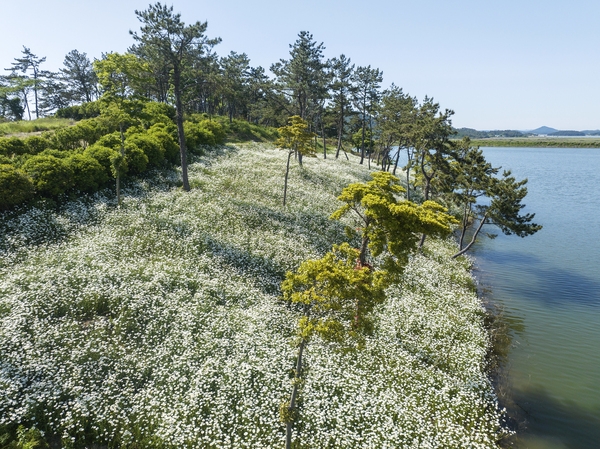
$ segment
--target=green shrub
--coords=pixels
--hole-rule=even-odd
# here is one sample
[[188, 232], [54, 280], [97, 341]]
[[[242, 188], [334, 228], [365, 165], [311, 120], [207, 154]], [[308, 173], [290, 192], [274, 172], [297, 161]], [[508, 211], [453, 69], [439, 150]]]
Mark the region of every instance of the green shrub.
[[53, 146], [62, 149], [74, 149], [83, 146], [85, 147], [96, 142], [106, 131], [105, 127], [98, 120], [84, 120], [73, 126], [57, 130], [52, 136], [51, 138]]
[[63, 193], [72, 186], [72, 171], [65, 160], [49, 155], [36, 155], [29, 158], [23, 165], [23, 169], [32, 180], [35, 191], [41, 195], [46, 196], [57, 196]]
[[0, 164], [0, 209], [6, 209], [15, 205], [25, 202], [33, 196], [34, 190], [31, 179], [22, 171], [8, 164]]
[[126, 163], [128, 167], [129, 173], [134, 174], [139, 174], [143, 173], [146, 169], [149, 161], [148, 158], [142, 149], [138, 147], [135, 143], [129, 142], [125, 142], [125, 153]]
[[84, 156], [92, 158], [99, 162], [102, 167], [107, 178], [112, 177], [111, 164], [111, 159], [114, 155], [118, 154], [118, 152], [108, 147], [97, 144], [95, 144], [85, 149], [83, 153]]
[[95, 101], [81, 104], [60, 109], [56, 112], [55, 117], [60, 118], [67, 118], [77, 120], [81, 120], [96, 117], [100, 115], [100, 111], [99, 102]]
[[192, 152], [198, 152], [201, 145], [206, 145], [213, 146], [223, 143], [226, 135], [225, 128], [215, 121], [204, 120], [197, 123], [189, 121], [184, 122], [184, 132], [187, 148]]
[[74, 153], [71, 151], [65, 151], [54, 149], [47, 149], [38, 154], [40, 155], [47, 156], [52, 156], [60, 159], [64, 159], [68, 157]]
[[19, 155], [27, 153], [27, 147], [22, 139], [15, 137], [10, 137], [8, 138], [0, 138], [0, 155], [4, 155], [8, 156], [13, 155]]
[[143, 133], [145, 134], [133, 134], [127, 138], [126, 143], [133, 143], [142, 150], [147, 157], [148, 162], [151, 166], [158, 167], [162, 166], [165, 160], [165, 150], [162, 146], [160, 141], [155, 137], [149, 134]]
[[222, 125], [216, 121], [212, 120], [204, 120], [199, 123], [202, 127], [210, 131], [213, 135], [215, 140], [213, 145], [223, 144], [225, 140], [226, 136], [226, 128]]
[[85, 192], [93, 192], [98, 190], [100, 186], [101, 186], [108, 181], [109, 177], [104, 167], [96, 159], [91, 156], [82, 154], [76, 154], [71, 156], [66, 160], [73, 174], [72, 176], [73, 186], [76, 189]]
[[164, 156], [170, 163], [176, 163], [179, 158], [180, 149], [176, 137], [176, 129], [174, 125], [165, 125], [159, 122], [159, 124], [152, 125], [148, 131], [148, 135], [158, 140], [161, 146], [164, 150]]
[[174, 122], [176, 113], [175, 108], [165, 103], [149, 102], [144, 105], [141, 117], [144, 124], [147, 128], [155, 124], [160, 123], [168, 125]]
[[38, 136], [31, 136], [26, 138], [24, 142], [27, 149], [27, 153], [32, 154], [38, 154], [50, 147], [50, 141], [44, 137]]
[[120, 132], [114, 132], [109, 134], [106, 134], [99, 138], [95, 143], [97, 145], [110, 148], [116, 151], [120, 149], [121, 143], [121, 139]]

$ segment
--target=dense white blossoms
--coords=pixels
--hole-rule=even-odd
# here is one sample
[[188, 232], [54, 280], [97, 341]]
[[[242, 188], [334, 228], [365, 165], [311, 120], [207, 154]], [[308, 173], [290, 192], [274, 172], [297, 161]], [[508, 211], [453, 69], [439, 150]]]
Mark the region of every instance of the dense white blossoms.
[[[297, 314], [279, 299], [279, 286], [285, 271], [295, 269], [303, 259], [319, 256], [344, 239], [343, 223], [327, 220], [330, 213], [338, 207], [336, 196], [346, 184], [366, 180], [369, 172], [354, 161], [305, 159], [305, 168], [293, 167], [289, 180], [289, 208], [282, 209], [284, 154], [258, 144], [222, 150], [220, 156], [195, 161], [190, 167], [191, 193], [175, 188], [176, 178], [157, 173], [153, 182], [132, 183], [125, 191], [123, 208], [114, 209], [114, 200], [102, 194], [72, 202], [56, 214], [36, 209], [2, 216], [0, 251], [0, 426], [22, 424], [61, 436], [65, 445], [84, 448], [86, 440], [117, 447], [140, 441], [144, 447], [271, 448], [283, 445], [284, 431], [277, 410], [290, 391], [289, 373], [295, 356], [291, 343]], [[389, 290], [389, 301], [377, 313], [377, 329], [362, 351], [346, 351], [314, 341], [308, 347], [306, 380], [301, 393], [300, 417], [295, 435], [298, 448], [493, 447], [502, 433], [495, 395], [484, 371], [488, 340], [483, 328], [483, 312], [464, 262], [450, 260], [452, 243], [429, 241], [426, 254], [412, 258], [403, 285]]]

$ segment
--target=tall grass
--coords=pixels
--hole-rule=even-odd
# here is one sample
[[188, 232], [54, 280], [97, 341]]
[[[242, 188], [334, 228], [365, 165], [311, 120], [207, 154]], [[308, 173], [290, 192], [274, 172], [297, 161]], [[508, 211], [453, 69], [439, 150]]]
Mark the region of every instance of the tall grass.
[[63, 128], [74, 124], [74, 121], [70, 119], [57, 118], [51, 117], [46, 117], [33, 120], [24, 120], [12, 122], [0, 122], [0, 135], [27, 134], [27, 133], [47, 131]]

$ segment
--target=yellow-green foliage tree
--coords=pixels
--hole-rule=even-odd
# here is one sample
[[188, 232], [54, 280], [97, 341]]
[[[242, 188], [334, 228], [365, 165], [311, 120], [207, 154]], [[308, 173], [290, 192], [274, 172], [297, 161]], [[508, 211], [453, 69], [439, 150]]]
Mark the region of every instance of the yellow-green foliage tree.
[[[299, 387], [302, 382], [302, 359], [305, 346], [315, 334], [328, 342], [345, 343], [352, 341], [360, 344], [362, 336], [372, 331], [372, 310], [385, 300], [385, 288], [398, 279], [408, 261], [409, 254], [416, 250], [421, 234], [436, 236], [447, 236], [451, 231], [451, 225], [458, 222], [443, 207], [431, 200], [419, 205], [400, 197], [404, 190], [399, 184], [399, 179], [387, 172], [372, 173], [373, 180], [365, 183], [354, 183], [344, 188], [338, 199], [345, 204], [332, 214], [331, 218], [340, 219], [352, 210], [360, 222], [359, 233], [362, 241], [360, 249], [351, 248], [347, 243], [335, 246], [322, 259], [304, 261], [295, 273], [288, 272], [282, 286], [284, 300], [297, 305], [302, 313], [298, 323], [298, 349], [291, 398], [280, 406], [281, 419], [286, 425], [286, 449], [292, 448], [292, 427], [297, 414], [296, 405]], [[369, 263], [369, 254], [373, 257], [384, 256], [379, 268], [374, 268], [375, 263]]]
[[[399, 185], [399, 179], [388, 172], [373, 172], [371, 181], [364, 183], [354, 183], [347, 186], [337, 198], [345, 204], [332, 214], [331, 218], [339, 219], [352, 211], [359, 222], [358, 232], [361, 239], [359, 261], [362, 266], [369, 264], [369, 253], [373, 258], [385, 254], [382, 268], [387, 272], [386, 276], [390, 279], [395, 275], [399, 275], [407, 262], [409, 254], [415, 250], [422, 234], [442, 237], [451, 233], [451, 225], [458, 223], [456, 219], [447, 213], [444, 207], [432, 201], [417, 204], [401, 197], [405, 189]], [[353, 228], [347, 228], [347, 232], [354, 233]]]
[[381, 274], [366, 266], [357, 266], [356, 261], [360, 252], [345, 243], [336, 246], [321, 259], [304, 261], [295, 273], [288, 272], [282, 285], [283, 299], [299, 306], [302, 311], [302, 315], [298, 323], [298, 350], [290, 400], [281, 404], [280, 411], [281, 420], [286, 424], [286, 449], [292, 448], [292, 427], [297, 414], [296, 407], [298, 393], [302, 378], [303, 351], [310, 339], [316, 335], [329, 342], [343, 343], [348, 340], [360, 341], [360, 337], [372, 329], [371, 310], [385, 299], [384, 290]]
[[275, 141], [275, 145], [283, 149], [288, 150], [288, 155], [285, 175], [284, 188], [283, 207], [286, 203], [287, 193], [287, 184], [289, 173], [290, 161], [292, 154], [303, 155], [313, 157], [317, 156], [311, 143], [316, 134], [308, 131], [308, 123], [299, 116], [295, 115], [288, 118], [288, 125], [278, 128], [280, 137]]

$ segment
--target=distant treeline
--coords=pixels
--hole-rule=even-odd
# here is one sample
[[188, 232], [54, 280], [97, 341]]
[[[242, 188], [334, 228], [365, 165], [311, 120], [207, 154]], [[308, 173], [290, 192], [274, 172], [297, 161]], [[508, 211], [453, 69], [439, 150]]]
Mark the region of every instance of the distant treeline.
[[503, 130], [481, 131], [469, 128], [460, 128], [455, 130], [456, 134], [456, 138], [468, 137], [472, 139], [479, 139], [496, 138], [501, 137], [505, 138], [524, 137], [531, 136], [534, 134], [528, 133], [524, 133], [520, 131], [512, 130]]
[[532, 137], [526, 138], [515, 138], [493, 139], [474, 139], [470, 142], [475, 146], [490, 147], [520, 147], [559, 148], [600, 148], [600, 139], [588, 138], [568, 138], [560, 139], [556, 138]]

